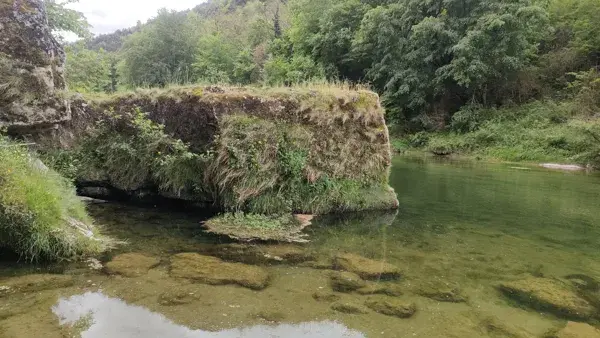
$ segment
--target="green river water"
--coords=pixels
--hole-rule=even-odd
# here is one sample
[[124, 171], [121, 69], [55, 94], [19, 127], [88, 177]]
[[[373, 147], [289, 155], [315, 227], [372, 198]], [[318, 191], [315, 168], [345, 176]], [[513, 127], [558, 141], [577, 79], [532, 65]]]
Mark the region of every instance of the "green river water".
[[[232, 256], [227, 259], [263, 266], [271, 276], [270, 285], [261, 292], [234, 285], [207, 285], [171, 277], [169, 273], [170, 256], [184, 252], [216, 253], [227, 241], [203, 234], [199, 226], [204, 216], [196, 213], [143, 208], [105, 203], [91, 203], [89, 208], [97, 223], [103, 225], [107, 233], [128, 243], [100, 259], [103, 264], [119, 254], [133, 252], [160, 258], [160, 264], [140, 276], [128, 278], [91, 269], [88, 262], [76, 264], [35, 265], [11, 262], [12, 256], [0, 263], [0, 337], [123, 337], [253, 337], [542, 337], [551, 329], [564, 326], [566, 319], [528, 308], [524, 304], [508, 299], [496, 289], [498, 283], [526, 278], [531, 276], [560, 279], [570, 275], [581, 275], [600, 281], [600, 175], [551, 171], [533, 167], [525, 169], [506, 164], [493, 164], [396, 157], [391, 182], [398, 194], [401, 209], [393, 213], [381, 212], [319, 217], [308, 230], [311, 241], [300, 249], [311, 256], [310, 262], [277, 264]], [[416, 304], [417, 311], [411, 318], [401, 318], [380, 314], [362, 305], [373, 297], [392, 297], [331, 292], [329, 263], [339, 253], [351, 253], [397, 266], [404, 272], [400, 281], [380, 281], [403, 292], [393, 298]], [[6, 287], [12, 279], [31, 274], [57, 274], [69, 277], [69, 282], [12, 292]], [[337, 302], [356, 304], [365, 313], [351, 314], [334, 310], [330, 301], [314, 299], [315, 293], [332, 294]], [[424, 286], [434, 289], [450, 289], [460, 295], [461, 301], [447, 302], [423, 294]], [[164, 303], [165, 295], [177, 294], [181, 301]], [[252, 246], [253, 250], [269, 252], [267, 245]]]

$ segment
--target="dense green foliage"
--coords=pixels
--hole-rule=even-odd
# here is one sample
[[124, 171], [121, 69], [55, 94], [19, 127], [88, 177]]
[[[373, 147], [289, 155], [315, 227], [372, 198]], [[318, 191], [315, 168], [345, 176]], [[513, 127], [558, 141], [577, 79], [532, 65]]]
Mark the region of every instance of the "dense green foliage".
[[191, 195], [200, 195], [204, 193], [203, 174], [211, 154], [198, 154], [191, 152], [186, 144], [167, 135], [164, 131], [164, 127], [151, 121], [138, 109], [127, 114], [110, 116], [100, 121], [86, 138], [68, 162], [78, 164], [74, 171], [71, 166], [64, 166], [65, 161], [51, 161], [50, 163], [65, 169], [64, 176], [74, 176], [81, 180], [100, 181], [106, 181], [116, 188], [126, 191], [133, 191], [150, 186], [174, 196]]
[[[488, 111], [513, 111], [518, 106], [536, 101], [574, 102], [566, 119], [592, 120], [598, 110], [598, 65], [600, 61], [600, 2], [593, 0], [397, 0], [288, 0], [257, 0], [239, 1], [211, 0], [188, 12], [160, 11], [155, 18], [132, 29], [132, 35], [116, 32], [113, 39], [125, 42], [114, 55], [119, 62], [118, 77], [123, 87], [162, 86], [172, 83], [190, 83], [201, 82], [270, 85], [288, 85], [320, 79], [371, 85], [381, 96], [394, 130], [401, 134], [447, 130], [458, 134], [474, 130], [462, 122], [466, 114], [484, 120]], [[72, 86], [83, 91], [105, 90], [85, 83]], [[71, 81], [80, 82], [75, 75]], [[90, 73], [96, 74], [90, 64]], [[567, 123], [569, 130], [575, 124]], [[522, 112], [530, 111], [525, 105]]]
[[80, 0], [44, 0], [48, 19], [48, 22], [51, 29], [56, 32], [68, 32], [73, 33], [82, 38], [87, 38], [91, 35], [89, 30], [90, 26], [85, 17], [81, 12], [68, 8], [68, 4], [76, 3]]
[[[319, 214], [334, 212], [393, 208], [393, 192], [388, 188], [387, 175], [379, 181], [377, 177], [365, 177], [361, 180], [354, 178], [335, 177], [318, 172], [310, 166], [310, 152], [318, 151], [312, 143], [312, 133], [304, 127], [283, 122], [279, 123], [243, 115], [233, 115], [222, 119], [223, 129], [217, 141], [216, 159], [209, 169], [209, 175], [216, 185], [220, 202], [225, 208], [235, 210], [246, 210], [262, 214], [271, 214], [285, 212], [299, 212]], [[331, 173], [343, 170], [341, 163], [329, 163]], [[318, 149], [322, 152], [311, 157], [326, 156], [327, 149]], [[332, 142], [337, 139], [331, 135]]]
[[30, 260], [44, 259], [59, 260], [71, 259], [83, 255], [91, 255], [101, 253], [106, 247], [107, 241], [97, 234], [86, 212], [85, 207], [75, 194], [73, 186], [55, 172], [46, 168], [22, 146], [0, 138], [0, 247], [11, 249], [24, 258]]

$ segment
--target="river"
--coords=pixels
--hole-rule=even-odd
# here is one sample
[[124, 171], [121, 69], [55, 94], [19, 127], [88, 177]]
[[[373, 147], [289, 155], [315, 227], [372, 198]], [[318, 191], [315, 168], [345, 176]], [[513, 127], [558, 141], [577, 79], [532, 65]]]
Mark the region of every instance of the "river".
[[[530, 309], [527, 305], [508, 298], [498, 288], [499, 283], [530, 278], [544, 278], [571, 283], [567, 276], [579, 276], [588, 281], [600, 280], [600, 175], [553, 171], [538, 168], [475, 162], [395, 157], [390, 183], [398, 193], [401, 208], [395, 213], [379, 212], [318, 217], [307, 231], [311, 242], [301, 247], [294, 246], [295, 259], [275, 256], [270, 245], [235, 246], [223, 239], [203, 234], [199, 225], [206, 215], [193, 212], [144, 208], [106, 203], [89, 204], [90, 213], [109, 235], [128, 242], [100, 259], [103, 264], [123, 253], [136, 253], [156, 258], [158, 263], [131, 278], [89, 268], [94, 262], [42, 265], [13, 262], [9, 256], [0, 263], [0, 337], [253, 337], [541, 337], [550, 330], [564, 326], [565, 317]], [[259, 267], [269, 275], [269, 286], [260, 291], [234, 285], [208, 285], [172, 276], [170, 263], [174, 254], [196, 252]], [[332, 292], [330, 278], [332, 257], [349, 253], [393, 265], [403, 271], [400, 280], [371, 280], [370, 287], [384, 286], [397, 291], [387, 295], [367, 295], [356, 292]], [[392, 298], [415, 307], [416, 311], [409, 319], [386, 315], [367, 305], [371, 300]], [[28, 284], [12, 284], [11, 280], [30, 275], [37, 276]], [[222, 248], [229, 248], [225, 257]], [[47, 279], [59, 275], [62, 279]]]

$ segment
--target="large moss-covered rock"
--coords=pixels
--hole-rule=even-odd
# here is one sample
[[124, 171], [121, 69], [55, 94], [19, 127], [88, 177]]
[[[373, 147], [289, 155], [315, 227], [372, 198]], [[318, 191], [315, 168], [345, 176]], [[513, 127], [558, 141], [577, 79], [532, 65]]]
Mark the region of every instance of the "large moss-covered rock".
[[193, 253], [183, 253], [171, 256], [171, 263], [170, 276], [178, 278], [184, 278], [203, 283], [213, 285], [218, 285], [235, 284], [257, 290], [261, 290], [268, 286], [269, 282], [269, 274], [264, 268], [238, 263], [227, 263], [217, 258], [209, 256], [205, 256]]
[[48, 127], [58, 123], [64, 122], [70, 119], [70, 108], [68, 102], [57, 93], [65, 88], [63, 69], [65, 55], [61, 46], [52, 35], [46, 16], [44, 3], [40, 0], [0, 0], [0, 127], [8, 127], [10, 132], [22, 134], [41, 127]]
[[[269, 214], [290, 211], [317, 214], [339, 211], [397, 208], [396, 193], [387, 185], [391, 159], [388, 131], [378, 96], [370, 91], [357, 91], [332, 87], [310, 88], [254, 88], [186, 87], [163, 90], [140, 91], [74, 103], [73, 118], [62, 132], [61, 144], [80, 146], [86, 154], [86, 166], [78, 172], [79, 184], [114, 188], [134, 196], [137, 191], [152, 191], [163, 196], [200, 200], [216, 201], [225, 208], [240, 209], [254, 213]], [[151, 124], [139, 117], [143, 112]], [[164, 129], [158, 128], [156, 124], [164, 125]]]
[[571, 285], [562, 282], [558, 280], [547, 278], [531, 278], [500, 283], [497, 288], [507, 296], [518, 301], [525, 306], [541, 311], [549, 312], [562, 317], [569, 318], [588, 319], [597, 314], [597, 309], [586, 300], [580, 297]]

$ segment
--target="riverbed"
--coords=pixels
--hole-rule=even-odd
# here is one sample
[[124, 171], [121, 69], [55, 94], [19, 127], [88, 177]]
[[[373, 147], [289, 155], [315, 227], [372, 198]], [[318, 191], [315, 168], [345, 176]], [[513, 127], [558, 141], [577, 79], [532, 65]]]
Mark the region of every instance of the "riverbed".
[[[199, 223], [209, 215], [183, 210], [165, 210], [158, 207], [138, 207], [106, 203], [90, 203], [89, 210], [106, 233], [126, 243], [95, 262], [44, 265], [12, 262], [12, 257], [5, 256], [0, 264], [0, 337], [414, 337], [541, 337], [550, 331], [564, 326], [568, 318], [552, 311], [542, 311], [509, 297], [499, 289], [499, 284], [531, 279], [557, 281], [569, 289], [575, 275], [590, 283], [600, 280], [600, 177], [596, 174], [552, 171], [539, 168], [475, 162], [396, 157], [390, 181], [398, 194], [400, 209], [396, 212], [375, 212], [318, 217], [307, 231], [310, 242], [302, 246], [260, 245], [239, 246], [224, 239], [204, 234]], [[259, 269], [268, 275], [268, 287], [250, 289], [239, 283], [203, 283], [173, 274], [172, 260], [180, 253], [196, 253]], [[382, 292], [333, 291], [331, 278], [336, 257], [348, 254], [395, 267], [401, 272], [400, 278], [365, 278], [361, 283]], [[157, 262], [132, 274], [116, 272], [107, 274], [106, 263], [127, 252], [151, 258]], [[388, 300], [414, 306], [414, 313], [404, 317], [381, 312], [371, 303]], [[11, 284], [14, 279], [26, 276], [48, 278], [41, 282], [33, 277], [29, 284]], [[593, 313], [576, 321], [596, 324], [599, 313]]]

